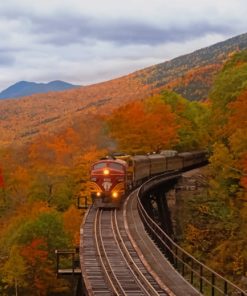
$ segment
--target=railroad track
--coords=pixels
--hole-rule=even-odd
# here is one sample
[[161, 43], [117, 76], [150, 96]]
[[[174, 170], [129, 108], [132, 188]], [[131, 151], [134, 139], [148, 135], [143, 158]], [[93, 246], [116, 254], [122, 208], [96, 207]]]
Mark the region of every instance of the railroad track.
[[145, 268], [130, 241], [124, 226], [123, 214], [122, 210], [98, 210], [91, 208], [89, 212], [85, 223], [83, 227], [83, 248], [84, 276], [87, 289], [89, 295], [137, 295], [152, 295], [156, 296], [161, 295], [168, 295], [157, 283]]

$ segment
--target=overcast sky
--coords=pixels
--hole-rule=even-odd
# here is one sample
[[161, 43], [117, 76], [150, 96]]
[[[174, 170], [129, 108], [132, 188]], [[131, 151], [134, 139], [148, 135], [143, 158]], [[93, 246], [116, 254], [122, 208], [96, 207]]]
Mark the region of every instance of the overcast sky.
[[64, 80], [76, 84], [84, 85], [102, 81], [127, 74], [151, 65], [156, 64], [243, 33], [247, 32], [247, 0], [241, 0], [81, 0], [0, 0], [0, 91], [12, 84], [21, 80], [44, 82], [55, 80]]

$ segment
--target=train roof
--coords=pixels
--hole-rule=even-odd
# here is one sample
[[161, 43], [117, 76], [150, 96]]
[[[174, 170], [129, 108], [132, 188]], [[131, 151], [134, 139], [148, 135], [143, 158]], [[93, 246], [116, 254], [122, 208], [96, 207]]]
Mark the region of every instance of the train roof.
[[161, 149], [160, 154], [165, 156], [168, 157], [172, 157], [178, 154], [178, 151], [176, 150], [162, 150]]
[[153, 155], [148, 155], [148, 158], [151, 159], [165, 159], [165, 155], [157, 154], [151, 154]]
[[148, 156], [146, 155], [135, 155], [131, 157], [132, 160], [137, 161], [139, 160], [140, 161], [145, 159], [148, 160]]
[[196, 150], [198, 151], [184, 152], [179, 153], [179, 156], [183, 156], [181, 157], [185, 156], [186, 157], [187, 156], [206, 154], [206, 151], [204, 150]]

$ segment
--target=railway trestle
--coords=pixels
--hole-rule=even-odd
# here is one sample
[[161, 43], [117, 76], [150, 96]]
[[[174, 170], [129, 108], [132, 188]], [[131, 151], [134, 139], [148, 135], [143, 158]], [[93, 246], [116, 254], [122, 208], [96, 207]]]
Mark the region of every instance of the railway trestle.
[[76, 268], [76, 258], [80, 258], [80, 281], [74, 295], [154, 295], [185, 296], [209, 295], [213, 296], [230, 295], [246, 296], [247, 293], [195, 259], [174, 242], [172, 224], [168, 208], [166, 195], [169, 190], [173, 188], [181, 176], [181, 173], [166, 174], [155, 177], [145, 183], [138, 189], [133, 191], [126, 200], [122, 208], [118, 210], [100, 210], [90, 206], [85, 216], [80, 230], [81, 236], [80, 246], [77, 254], [72, 252], [66, 255], [72, 257], [71, 274], [75, 274]]

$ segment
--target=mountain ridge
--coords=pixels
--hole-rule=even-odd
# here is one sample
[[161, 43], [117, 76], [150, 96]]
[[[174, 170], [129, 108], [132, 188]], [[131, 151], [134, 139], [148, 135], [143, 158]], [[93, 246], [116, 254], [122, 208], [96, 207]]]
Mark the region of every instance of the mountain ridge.
[[[185, 78], [186, 73], [193, 69], [197, 71], [199, 69], [203, 70], [205, 67], [207, 73], [210, 65], [214, 65], [214, 70], [212, 66], [211, 66], [209, 76], [216, 74], [220, 69], [223, 64], [233, 53], [247, 48], [247, 33], [244, 33], [206, 47], [196, 50], [191, 53], [185, 54], [167, 61], [151, 66], [135, 72], [140, 79], [146, 84], [151, 84], [155, 87], [165, 87], [170, 88], [190, 100], [206, 99], [207, 97], [210, 86], [208, 87], [199, 86], [202, 90], [200, 97], [196, 93], [196, 96], [191, 88], [186, 82], [186, 90], [182, 89], [180, 85], [176, 85], [175, 80], [180, 79], [181, 84], [181, 78]], [[147, 79], [143, 78], [143, 73], [148, 77]], [[177, 70], [174, 76], [173, 73], [175, 67]]]
[[149, 96], [158, 93], [164, 89], [173, 90], [190, 100], [204, 100], [208, 98], [209, 91], [215, 77], [228, 59], [236, 52], [242, 49], [247, 49], [247, 33], [245, 33], [205, 48], [197, 50], [192, 53], [181, 56], [169, 61], [143, 69], [127, 75], [107, 81], [78, 88], [72, 89], [57, 93], [56, 92], [44, 94], [34, 95], [18, 99], [4, 100], [0, 100], [0, 132], [1, 136], [0, 143], [6, 144], [18, 141], [22, 142], [31, 141], [33, 137], [45, 131], [52, 133], [56, 132], [78, 118], [84, 118], [89, 115], [98, 116], [109, 114], [114, 109], [131, 101], [144, 99]]
[[39, 93], [46, 93], [52, 91], [62, 91], [73, 88], [77, 87], [81, 87], [79, 85], [75, 85], [59, 80], [55, 80], [47, 83], [41, 83], [26, 81], [21, 81], [17, 82], [0, 92], [0, 99], [19, 98], [24, 96], [28, 96]]

